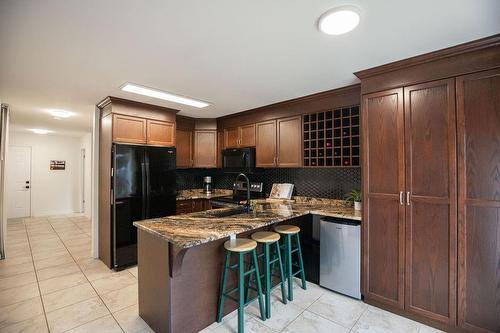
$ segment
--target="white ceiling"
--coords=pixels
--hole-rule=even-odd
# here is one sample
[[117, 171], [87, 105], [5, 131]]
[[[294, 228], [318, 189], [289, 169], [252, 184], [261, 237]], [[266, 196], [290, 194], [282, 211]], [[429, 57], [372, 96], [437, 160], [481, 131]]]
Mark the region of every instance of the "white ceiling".
[[[77, 133], [91, 130], [91, 116], [95, 104], [107, 95], [112, 95], [176, 108], [186, 115], [200, 117], [216, 117], [358, 82], [352, 72], [488, 36], [500, 32], [500, 0], [425, 0], [413, 1], [391, 0], [354, 0], [347, 2], [361, 8], [361, 24], [353, 32], [339, 36], [328, 36], [317, 31], [316, 20], [327, 9], [347, 3], [343, 1], [239, 0], [174, 0], [96, 0], [74, 1], [58, 0], [0, 0], [0, 100], [11, 105], [14, 128], [43, 127], [60, 132]], [[202, 109], [192, 108], [121, 92], [118, 87], [128, 81], [211, 102], [212, 106]], [[64, 120], [54, 120], [43, 110], [52, 108], [63, 109], [78, 113], [76, 117]]]

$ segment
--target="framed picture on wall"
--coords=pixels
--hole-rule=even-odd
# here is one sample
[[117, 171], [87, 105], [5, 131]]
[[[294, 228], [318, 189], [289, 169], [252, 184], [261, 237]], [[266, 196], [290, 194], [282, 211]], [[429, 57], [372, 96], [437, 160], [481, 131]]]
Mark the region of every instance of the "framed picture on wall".
[[61, 160], [50, 160], [50, 170], [65, 170], [65, 161]]

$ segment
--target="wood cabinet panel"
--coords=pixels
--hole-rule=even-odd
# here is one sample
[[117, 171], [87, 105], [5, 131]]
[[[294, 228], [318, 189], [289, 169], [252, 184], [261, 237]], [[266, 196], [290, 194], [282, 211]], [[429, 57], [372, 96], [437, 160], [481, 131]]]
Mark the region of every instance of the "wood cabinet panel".
[[146, 133], [146, 119], [116, 114], [113, 114], [113, 142], [131, 143], [142, 144], [146, 144], [147, 140]]
[[365, 159], [369, 163], [365, 164], [369, 181], [368, 193], [386, 193], [399, 195], [399, 192], [404, 190], [404, 128], [403, 105], [403, 93], [402, 89], [395, 89], [385, 92], [377, 93], [365, 96], [363, 100], [364, 115], [366, 119], [365, 125], [363, 129], [363, 133], [368, 132]]
[[364, 135], [363, 148], [364, 198], [363, 239], [364, 263], [363, 275], [365, 297], [397, 308], [404, 308], [404, 263], [405, 207], [401, 201], [401, 195], [405, 188], [404, 151], [404, 130], [403, 89], [394, 89], [386, 91], [363, 96], [362, 113], [362, 130]]
[[239, 126], [234, 128], [232, 128], [224, 129], [225, 148], [235, 148], [239, 146], [240, 134]]
[[276, 135], [276, 119], [271, 121], [262, 122], [256, 124], [256, 167], [275, 167], [276, 165], [277, 140]]
[[479, 332], [500, 332], [500, 193], [500, 69], [496, 69], [456, 78], [458, 130], [458, 214], [458, 323], [462, 328]]
[[365, 272], [366, 276], [365, 283], [364, 295], [380, 302], [400, 308], [404, 308], [404, 241], [403, 237], [404, 233], [404, 211], [401, 206], [398, 199], [388, 196], [368, 196], [366, 204], [369, 221], [367, 226], [365, 223], [365, 231], [367, 235], [365, 245], [366, 252], [365, 259]]
[[252, 147], [256, 145], [256, 129], [255, 124], [248, 124], [250, 125], [245, 125], [240, 127], [240, 142], [239, 146], [242, 147]]
[[224, 148], [252, 147], [256, 145], [256, 129], [255, 124], [246, 125], [237, 127], [229, 128], [224, 129]]
[[217, 165], [217, 132], [214, 130], [195, 130], [194, 135], [194, 154], [193, 158], [194, 162], [194, 167], [203, 168], [215, 168]]
[[175, 123], [171, 122], [157, 121], [147, 119], [147, 144], [151, 145], [168, 146], [175, 146]]
[[187, 130], [178, 129], [176, 132], [176, 164], [177, 168], [188, 168], [192, 166], [193, 162], [193, 131]]
[[454, 79], [431, 82], [404, 88], [405, 109], [406, 193], [406, 288], [405, 298], [407, 310], [447, 324], [454, 324], [456, 319], [456, 230], [457, 226], [456, 217], [456, 137], [455, 92]]
[[302, 166], [302, 116], [296, 116], [277, 120], [277, 163], [278, 167], [298, 167]]

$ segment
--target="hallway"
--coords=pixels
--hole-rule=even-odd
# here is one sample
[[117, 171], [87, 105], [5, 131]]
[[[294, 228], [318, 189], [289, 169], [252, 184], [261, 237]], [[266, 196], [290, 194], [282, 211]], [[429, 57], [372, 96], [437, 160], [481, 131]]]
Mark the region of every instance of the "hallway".
[[81, 214], [39, 218], [11, 219], [8, 223], [7, 253], [9, 258], [0, 262], [0, 332], [49, 332], [77, 332], [152, 332], [137, 313], [137, 268], [116, 272], [109, 270], [101, 261], [91, 258], [91, 222]]

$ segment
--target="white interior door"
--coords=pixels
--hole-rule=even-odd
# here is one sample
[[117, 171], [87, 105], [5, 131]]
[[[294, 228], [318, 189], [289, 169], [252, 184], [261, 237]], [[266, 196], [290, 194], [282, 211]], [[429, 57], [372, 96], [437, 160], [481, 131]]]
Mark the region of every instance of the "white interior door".
[[31, 147], [10, 146], [7, 171], [8, 174], [7, 183], [8, 218], [27, 217], [31, 215]]

